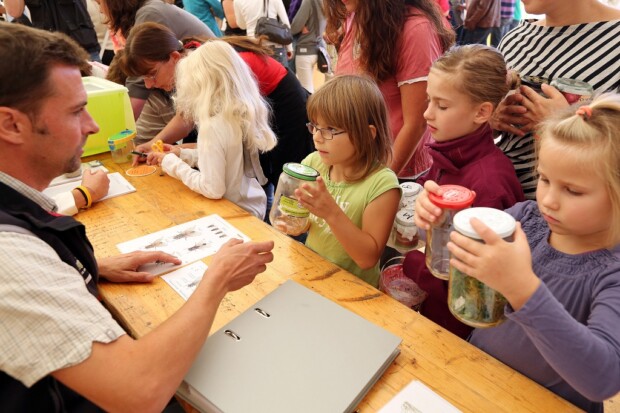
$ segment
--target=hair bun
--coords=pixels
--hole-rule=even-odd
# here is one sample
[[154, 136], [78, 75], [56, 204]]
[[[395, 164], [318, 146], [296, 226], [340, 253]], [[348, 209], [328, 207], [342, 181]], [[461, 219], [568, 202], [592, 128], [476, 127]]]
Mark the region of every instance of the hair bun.
[[507, 70], [506, 78], [506, 82], [510, 90], [515, 90], [520, 87], [521, 83], [521, 79], [519, 74], [517, 71], [510, 69]]

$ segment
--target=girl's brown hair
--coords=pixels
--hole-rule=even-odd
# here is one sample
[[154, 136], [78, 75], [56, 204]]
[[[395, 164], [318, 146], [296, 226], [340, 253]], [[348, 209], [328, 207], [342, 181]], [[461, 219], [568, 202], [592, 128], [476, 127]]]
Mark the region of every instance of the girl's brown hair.
[[[401, 35], [405, 21], [410, 14], [425, 16], [430, 22], [432, 27], [439, 37], [442, 51], [446, 51], [454, 42], [455, 38], [454, 32], [449, 27], [438, 6], [434, 0], [360, 0], [355, 11], [355, 21], [360, 48], [360, 64], [367, 74], [377, 81], [383, 81], [396, 73], [397, 54], [402, 47], [418, 47], [414, 45], [402, 45], [400, 41]], [[347, 15], [344, 3], [340, 0], [324, 0], [324, 12], [327, 19], [326, 36], [338, 48], [344, 36], [343, 28]]]
[[[369, 78], [351, 75], [337, 76], [323, 85], [317, 92], [310, 96], [307, 104], [308, 118], [315, 123], [319, 117], [330, 126], [342, 129], [346, 131], [355, 149], [358, 158], [359, 172], [354, 175], [345, 177], [350, 181], [362, 180], [379, 167], [387, 165], [391, 158], [392, 151], [390, 130], [385, 103], [382, 95], [376, 84]], [[376, 127], [376, 134], [373, 138], [369, 125]], [[336, 135], [334, 139], [340, 138]]]
[[[158, 23], [146, 22], [137, 25], [133, 28], [131, 34], [127, 39], [122, 58], [119, 63], [123, 71], [130, 76], [141, 76], [146, 74], [151, 70], [154, 63], [167, 61], [174, 50], [184, 54], [186, 49], [192, 49], [211, 39], [204, 37], [189, 37], [178, 40], [173, 32], [167, 27]], [[263, 39], [254, 39], [243, 36], [233, 36], [220, 38], [238, 51], [249, 51], [265, 57], [273, 53], [268, 47], [262, 45]]]
[[453, 76], [452, 85], [460, 92], [466, 95], [475, 103], [490, 102], [496, 108], [509, 91], [518, 88], [520, 84], [519, 76], [514, 71], [508, 71], [502, 54], [494, 48], [477, 44], [453, 47], [433, 63], [430, 71], [439, 71]]

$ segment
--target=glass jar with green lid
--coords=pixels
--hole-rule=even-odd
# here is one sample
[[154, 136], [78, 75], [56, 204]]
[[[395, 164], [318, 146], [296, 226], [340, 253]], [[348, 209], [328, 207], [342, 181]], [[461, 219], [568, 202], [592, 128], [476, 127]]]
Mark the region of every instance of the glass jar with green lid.
[[274, 198], [274, 202], [269, 215], [270, 221], [273, 227], [286, 234], [296, 236], [306, 232], [309, 228], [309, 211], [298, 202], [294, 191], [299, 188], [304, 183], [311, 182], [315, 182], [320, 173], [314, 169], [308, 166], [297, 163], [286, 163], [283, 167], [283, 171], [279, 178]]
[[[491, 327], [503, 322], [505, 318], [504, 309], [507, 301], [503, 295], [480, 281], [458, 270], [451, 264], [448, 291], [448, 306], [453, 315], [465, 324], [475, 327]], [[477, 218], [502, 238], [507, 241], [512, 241], [516, 225], [515, 219], [506, 212], [491, 208], [478, 207], [461, 211], [455, 215], [453, 222], [455, 230], [461, 234], [479, 242], [484, 242], [470, 224], [471, 218]]]

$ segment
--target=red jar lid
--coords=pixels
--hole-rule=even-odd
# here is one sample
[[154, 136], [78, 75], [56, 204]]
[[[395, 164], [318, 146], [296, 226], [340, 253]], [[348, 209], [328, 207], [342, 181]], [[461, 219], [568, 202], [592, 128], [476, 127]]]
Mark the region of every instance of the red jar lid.
[[460, 210], [471, 206], [475, 198], [475, 193], [472, 191], [462, 186], [456, 185], [443, 185], [439, 187], [444, 191], [441, 197], [429, 192], [429, 199], [436, 205], [441, 208], [444, 208]]

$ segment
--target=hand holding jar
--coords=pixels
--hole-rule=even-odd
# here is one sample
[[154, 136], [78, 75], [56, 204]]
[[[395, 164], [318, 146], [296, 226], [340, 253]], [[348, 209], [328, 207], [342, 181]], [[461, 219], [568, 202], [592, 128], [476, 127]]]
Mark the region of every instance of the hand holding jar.
[[515, 310], [519, 310], [538, 288], [540, 281], [533, 271], [532, 267], [530, 247], [524, 233], [518, 221], [514, 233], [514, 242], [507, 241], [478, 219], [472, 217], [471, 226], [483, 242], [477, 241], [455, 231], [451, 233], [448, 248], [452, 256], [450, 264], [459, 271], [477, 279], [503, 295]]
[[429, 192], [439, 196], [442, 195], [442, 190], [438, 184], [430, 180], [424, 184], [424, 189], [417, 197], [415, 203], [415, 213], [414, 222], [417, 227], [424, 230], [429, 230], [432, 224], [440, 218], [442, 214], [443, 210], [429, 200]]
[[300, 204], [309, 210], [314, 215], [324, 219], [327, 223], [331, 222], [330, 216], [335, 215], [340, 215], [342, 211], [326, 187], [322, 177], [319, 176], [313, 184], [306, 183], [302, 184], [300, 189], [295, 189], [295, 194]]

